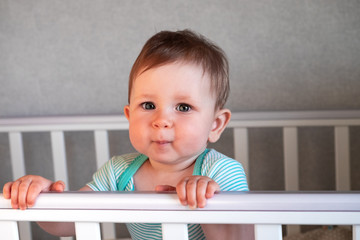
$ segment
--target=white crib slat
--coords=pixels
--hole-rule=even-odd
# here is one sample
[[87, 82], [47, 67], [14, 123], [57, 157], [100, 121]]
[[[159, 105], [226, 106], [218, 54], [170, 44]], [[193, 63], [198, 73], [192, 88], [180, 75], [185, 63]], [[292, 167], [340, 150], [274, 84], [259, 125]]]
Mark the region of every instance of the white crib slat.
[[[52, 157], [53, 161], [54, 173], [55, 177], [54, 175], [55, 180], [62, 180], [65, 184], [65, 190], [69, 190], [69, 184], [67, 171], [67, 167], [66, 152], [64, 135], [63, 131], [53, 131], [50, 133], [51, 137]], [[74, 238], [72, 237], [60, 237], [60, 240], [71, 240]]]
[[335, 126], [335, 150], [336, 184], [336, 190], [341, 191], [349, 191], [351, 187], [350, 186], [350, 164], [349, 141], [349, 127], [345, 126]]
[[14, 180], [20, 178], [20, 177], [25, 175], [25, 166], [23, 149], [22, 134], [19, 132], [11, 132], [9, 134], [10, 152], [12, 164], [12, 168], [13, 178]]
[[166, 240], [187, 240], [188, 238], [188, 231], [187, 224], [167, 224], [163, 223], [162, 226], [162, 231], [163, 239]]
[[[25, 175], [26, 174], [24, 157], [23, 146], [22, 134], [19, 132], [10, 132], [9, 135], [10, 153], [12, 165], [12, 169], [13, 177], [14, 180], [19, 178]], [[32, 235], [31, 234], [31, 228], [30, 223], [26, 222], [19, 222], [19, 228], [20, 238], [23, 240], [31, 240]]]
[[[283, 127], [283, 138], [284, 164], [285, 188], [286, 191], [298, 191], [299, 189], [298, 154], [298, 132], [296, 127]], [[301, 230], [299, 225], [287, 225], [287, 235], [290, 235], [300, 233]]]
[[249, 162], [249, 158], [248, 139], [248, 129], [246, 128], [234, 128], [234, 149], [235, 159], [240, 162], [243, 166], [246, 174], [247, 176], [248, 184], [250, 180]]
[[97, 167], [99, 168], [109, 160], [109, 149], [108, 132], [105, 130], [98, 130], [94, 131], [95, 146], [96, 156]]
[[353, 225], [353, 240], [360, 240], [360, 225]]
[[[108, 132], [105, 130], [94, 130], [95, 147], [97, 167], [98, 168], [99, 168], [108, 161], [110, 157], [109, 154], [109, 149]], [[114, 239], [116, 238], [116, 234], [115, 225], [112, 223], [103, 223], [102, 226], [102, 235], [104, 239]]]
[[88, 239], [95, 240], [101, 240], [100, 227], [99, 223], [87, 222], [77, 222], [75, 223], [76, 239], [79, 240], [90, 240]]
[[264, 225], [259, 224], [255, 225], [255, 239], [258, 240], [282, 240], [282, 230], [281, 225]]
[[1, 239], [12, 240], [19, 240], [18, 226], [16, 221], [0, 221], [0, 231]]
[[52, 131], [51, 134], [51, 139], [52, 153], [55, 178], [55, 180], [61, 180], [65, 182], [66, 188], [67, 191], [69, 187], [68, 182], [67, 166], [66, 157], [66, 151], [65, 146], [64, 133], [61, 131]]

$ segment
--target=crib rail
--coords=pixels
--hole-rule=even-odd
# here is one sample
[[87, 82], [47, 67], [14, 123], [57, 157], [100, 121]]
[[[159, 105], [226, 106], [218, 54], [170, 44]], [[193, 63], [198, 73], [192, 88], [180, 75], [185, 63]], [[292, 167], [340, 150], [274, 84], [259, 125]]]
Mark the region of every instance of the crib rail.
[[187, 239], [187, 223], [195, 223], [212, 224], [216, 223], [231, 224], [255, 224], [255, 235], [257, 240], [282, 240], [281, 224], [353, 225], [353, 240], [360, 240], [360, 192], [235, 192], [221, 192], [208, 201], [208, 205], [203, 209], [191, 210], [187, 207], [180, 205], [176, 193], [105, 193], [85, 192], [79, 193], [67, 192], [65, 193], [44, 193], [40, 195], [34, 207], [24, 211], [11, 209], [10, 201], [4, 199], [0, 194], [0, 233], [8, 239], [12, 240], [19, 239], [16, 221], [52, 221], [75, 222], [77, 239], [101, 239], [99, 222], [117, 222], [121, 223], [130, 222], [162, 223], [164, 239], [179, 240]]

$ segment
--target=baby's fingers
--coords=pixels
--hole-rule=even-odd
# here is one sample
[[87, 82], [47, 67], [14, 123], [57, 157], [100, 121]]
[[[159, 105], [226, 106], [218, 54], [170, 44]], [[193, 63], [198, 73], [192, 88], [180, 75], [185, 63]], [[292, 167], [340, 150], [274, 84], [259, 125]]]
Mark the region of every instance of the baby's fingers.
[[18, 207], [18, 192], [17, 190], [20, 184], [21, 183], [17, 181], [12, 183], [9, 191], [10, 196], [8, 196], [8, 199], [11, 199], [11, 204], [12, 208], [17, 209]]
[[220, 186], [214, 181], [210, 181], [208, 184], [206, 191], [206, 194], [205, 195], [207, 199], [208, 199], [214, 196], [215, 193], [220, 191]]
[[[201, 178], [197, 181], [196, 198], [197, 207], [202, 208], [204, 208], [206, 205], [208, 191], [211, 181], [210, 182], [206, 179]], [[209, 194], [210, 193], [213, 191], [209, 190]], [[196, 208], [196, 205], [195, 206]]]
[[3, 187], [3, 195], [5, 199], [10, 199], [11, 197], [11, 190], [13, 182], [10, 182], [6, 183]]
[[213, 196], [215, 192], [221, 190], [218, 184], [210, 178], [201, 176], [191, 176], [193, 177], [188, 177], [179, 182], [176, 189], [180, 201], [182, 205], [189, 205], [189, 207], [194, 209], [198, 207], [203, 208], [206, 206], [207, 200]]
[[26, 199], [26, 207], [30, 207], [34, 206], [35, 203], [37, 198], [39, 195], [43, 190], [43, 186], [37, 182], [32, 182], [28, 187], [28, 189]]
[[196, 195], [196, 199], [197, 207], [202, 208], [204, 208], [205, 207], [207, 203], [207, 199], [208, 199], [214, 196], [214, 193], [220, 190], [220, 188], [218, 184], [216, 182], [209, 178], [205, 178], [201, 177], [203, 178], [199, 178], [197, 182]]
[[187, 178], [185, 178], [177, 184], [176, 189], [177, 194], [182, 205], [186, 206], [188, 204], [187, 199], [187, 189], [186, 191], [187, 184], [189, 180], [188, 176]]
[[15, 181], [11, 182], [5, 184], [3, 190], [4, 194], [4, 198], [11, 199], [11, 204], [14, 209], [20, 208], [21, 209], [25, 209], [34, 205], [36, 199], [41, 192], [53, 191], [62, 192], [65, 188], [65, 184], [61, 181], [54, 183], [51, 181], [40, 176], [28, 175], [23, 177], [22, 177]]
[[28, 193], [29, 189], [32, 182], [32, 180], [28, 178], [21, 178], [13, 182], [13, 183], [11, 187], [11, 204], [14, 209], [15, 209], [19, 208], [23, 210], [26, 209], [28, 204], [27, 205]]
[[65, 189], [65, 183], [62, 181], [57, 181], [50, 186], [50, 191], [63, 192]]
[[[26, 179], [22, 181], [16, 181], [21, 183], [18, 186], [17, 196], [18, 200], [18, 206], [21, 210], [25, 210], [28, 206], [28, 199], [29, 195], [28, 194], [31, 188], [30, 187], [32, 183], [32, 180], [30, 179]], [[31, 196], [30, 194], [30, 198], [31, 200]], [[13, 190], [12, 192], [14, 192]]]

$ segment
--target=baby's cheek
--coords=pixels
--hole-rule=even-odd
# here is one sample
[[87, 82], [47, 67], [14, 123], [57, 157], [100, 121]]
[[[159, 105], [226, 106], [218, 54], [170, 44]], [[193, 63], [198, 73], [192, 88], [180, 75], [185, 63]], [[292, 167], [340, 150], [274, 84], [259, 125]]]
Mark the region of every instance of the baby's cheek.
[[182, 132], [181, 139], [182, 137], [184, 146], [188, 148], [189, 149], [197, 150], [202, 148], [207, 145], [208, 133], [208, 132], [202, 130], [201, 128], [197, 127], [192, 127], [194, 128], [189, 128], [183, 131]]
[[136, 150], [141, 152], [141, 150], [144, 146], [144, 145], [146, 138], [146, 133], [144, 130], [143, 132], [141, 128], [130, 128], [129, 131], [129, 135], [130, 141], [132, 145]]

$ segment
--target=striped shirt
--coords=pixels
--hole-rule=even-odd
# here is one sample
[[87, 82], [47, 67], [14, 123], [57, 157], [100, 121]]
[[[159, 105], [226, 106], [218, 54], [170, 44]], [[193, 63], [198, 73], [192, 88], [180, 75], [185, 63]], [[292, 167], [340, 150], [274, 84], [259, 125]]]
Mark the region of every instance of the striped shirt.
[[[228, 157], [220, 153], [212, 149], [207, 152], [200, 167], [201, 176], [206, 176], [212, 179], [219, 184], [221, 191], [248, 191], [248, 187], [244, 170], [241, 164], [235, 160]], [[93, 181], [87, 184], [93, 191], [118, 191], [118, 180], [128, 167], [139, 155], [138, 153], [125, 154], [127, 155], [115, 156], [110, 160], [93, 175]], [[160, 223], [128, 223], [127, 226], [131, 235], [132, 239], [162, 239], [162, 231]], [[200, 224], [188, 224], [189, 235], [189, 239], [199, 240], [205, 238], [204, 234], [201, 228]], [[125, 186], [125, 191], [135, 191], [133, 176]], [[193, 172], [197, 172], [195, 168]]]

